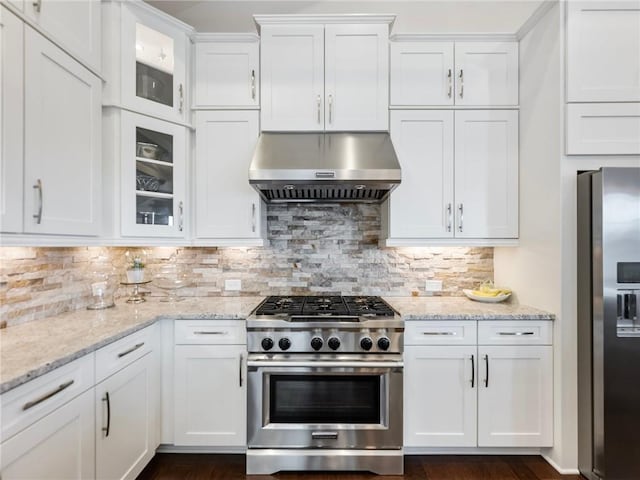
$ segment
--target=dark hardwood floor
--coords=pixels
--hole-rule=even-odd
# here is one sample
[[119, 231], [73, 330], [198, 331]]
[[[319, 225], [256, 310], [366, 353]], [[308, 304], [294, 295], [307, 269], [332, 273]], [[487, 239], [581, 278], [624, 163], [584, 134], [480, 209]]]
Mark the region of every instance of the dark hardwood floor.
[[137, 480], [228, 480], [241, 479], [264, 480], [293, 480], [297, 479], [314, 480], [396, 480], [404, 479], [411, 480], [577, 480], [583, 478], [575, 475], [559, 475], [541, 456], [405, 456], [405, 476], [380, 476], [364, 473], [300, 473], [290, 472], [269, 476], [245, 476], [245, 455], [175, 454], [157, 454], [141, 474]]

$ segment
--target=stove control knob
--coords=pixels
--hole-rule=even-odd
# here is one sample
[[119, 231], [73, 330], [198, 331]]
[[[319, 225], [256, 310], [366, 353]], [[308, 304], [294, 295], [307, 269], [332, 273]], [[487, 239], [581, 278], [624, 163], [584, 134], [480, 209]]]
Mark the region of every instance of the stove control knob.
[[317, 351], [321, 349], [324, 343], [322, 338], [317, 336], [312, 338], [310, 344], [313, 349], [313, 350]]
[[291, 341], [287, 338], [281, 338], [278, 343], [279, 346], [281, 350], [288, 350], [291, 346]]
[[339, 338], [336, 337], [332, 337], [328, 339], [328, 343], [329, 347], [333, 350], [337, 350], [340, 346], [340, 342]]
[[380, 337], [378, 340], [377, 344], [380, 349], [385, 351], [389, 349], [390, 345], [390, 340], [386, 337]]
[[261, 345], [264, 350], [270, 350], [274, 345], [274, 340], [268, 337], [263, 339], [262, 338]]
[[360, 345], [362, 349], [367, 351], [371, 349], [373, 345], [373, 342], [371, 338], [369, 337], [363, 337], [360, 341]]

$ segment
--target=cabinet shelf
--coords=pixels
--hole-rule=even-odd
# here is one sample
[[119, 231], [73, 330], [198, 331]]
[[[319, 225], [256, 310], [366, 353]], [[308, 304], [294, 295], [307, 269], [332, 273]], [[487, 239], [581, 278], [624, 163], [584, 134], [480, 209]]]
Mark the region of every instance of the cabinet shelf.
[[136, 194], [137, 196], [141, 196], [153, 198], [172, 199], [174, 198], [174, 194], [163, 193], [157, 192], [144, 191], [140, 190], [136, 190]]
[[164, 161], [141, 157], [136, 156], [136, 161], [163, 166], [173, 168], [173, 163], [171, 162]]

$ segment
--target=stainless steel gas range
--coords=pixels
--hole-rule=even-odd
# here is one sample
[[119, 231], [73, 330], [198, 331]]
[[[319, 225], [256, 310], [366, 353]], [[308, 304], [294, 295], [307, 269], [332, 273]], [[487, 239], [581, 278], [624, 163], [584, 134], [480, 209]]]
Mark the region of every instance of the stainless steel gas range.
[[403, 396], [403, 323], [399, 315], [380, 297], [291, 296], [287, 297], [269, 297], [258, 306], [247, 319], [248, 345], [248, 431], [247, 474], [270, 474], [284, 470], [366, 470], [381, 474], [403, 474], [403, 468]]

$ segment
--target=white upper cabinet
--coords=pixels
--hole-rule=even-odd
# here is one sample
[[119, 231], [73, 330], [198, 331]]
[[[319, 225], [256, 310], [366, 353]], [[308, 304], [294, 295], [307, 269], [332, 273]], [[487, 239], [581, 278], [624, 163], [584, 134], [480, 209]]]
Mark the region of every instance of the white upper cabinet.
[[456, 238], [518, 238], [518, 112], [514, 110], [468, 111], [457, 111], [455, 117], [455, 194]]
[[[391, 18], [381, 17], [375, 22], [369, 16], [359, 24], [353, 17], [335, 16], [321, 16], [312, 22], [305, 16], [306, 24], [292, 24], [297, 16], [281, 16], [278, 24], [265, 16], [259, 16], [255, 19], [261, 26], [261, 130], [266, 131], [353, 131], [388, 130], [388, 31]], [[352, 23], [344, 23], [347, 17]]]
[[24, 113], [23, 109], [24, 91], [23, 75], [24, 71], [24, 47], [23, 36], [24, 26], [22, 21], [5, 7], [0, 5], [0, 231], [17, 233], [23, 231], [23, 127]]
[[438, 110], [426, 111], [401, 111], [393, 110], [391, 114], [391, 137], [402, 168], [402, 182], [393, 192], [388, 202], [388, 220], [389, 236], [393, 238], [424, 238], [431, 237], [442, 238], [453, 237], [454, 167], [454, 112]]
[[51, 35], [62, 47], [75, 57], [84, 62], [97, 71], [101, 70], [101, 0], [36, 0], [25, 2], [25, 14], [47, 33]]
[[324, 27], [320, 25], [264, 25], [261, 30], [261, 42], [262, 47], [261, 64], [262, 83], [261, 127], [263, 131], [309, 130], [324, 130]]
[[104, 104], [109, 105], [122, 106], [133, 111], [183, 124], [187, 118], [188, 102], [187, 80], [188, 38], [189, 27], [142, 2], [103, 2], [104, 32], [105, 73], [107, 77], [104, 93]]
[[185, 127], [123, 110], [121, 119], [120, 172], [122, 201], [121, 216], [121, 232], [123, 236], [158, 237], [185, 237], [185, 227], [186, 163], [187, 165], [186, 132]]
[[454, 46], [452, 42], [391, 42], [391, 74], [391, 84], [390, 101], [391, 105], [403, 106], [418, 105], [454, 105], [454, 99], [453, 92]]
[[427, 244], [434, 239], [448, 241], [454, 239], [506, 240], [518, 238], [518, 110], [391, 110], [391, 135], [403, 173], [403, 181], [391, 195], [382, 212], [384, 242], [385, 246], [403, 246]]
[[463, 43], [457, 42], [455, 46], [455, 85], [456, 105], [505, 106], [518, 105], [518, 44], [514, 42], [471, 42]]
[[262, 217], [262, 203], [257, 192], [248, 184], [247, 173], [259, 133], [258, 122], [258, 111], [198, 111], [196, 115], [196, 156], [195, 169], [196, 207], [195, 236], [199, 239], [212, 239], [212, 243], [234, 245], [261, 245], [265, 223]]
[[379, 131], [388, 131], [388, 104], [389, 98], [388, 61], [388, 25], [326, 25], [325, 30], [325, 130], [338, 131], [368, 130]]
[[25, 146], [24, 183], [25, 195], [24, 230], [29, 233], [95, 235], [99, 233], [101, 217], [101, 95], [102, 83], [99, 79], [32, 28], [27, 27], [25, 31]]
[[640, 102], [640, 1], [635, 0], [617, 1], [567, 1], [567, 102]]
[[194, 107], [199, 108], [215, 108], [219, 107], [236, 108], [259, 107], [260, 103], [259, 96], [260, 75], [259, 54], [259, 38], [255, 36], [241, 35], [208, 34], [195, 36], [195, 78]]
[[443, 106], [447, 105], [468, 106], [518, 106], [518, 42], [441, 42], [423, 39], [409, 40], [397, 35], [391, 45], [391, 106]]

